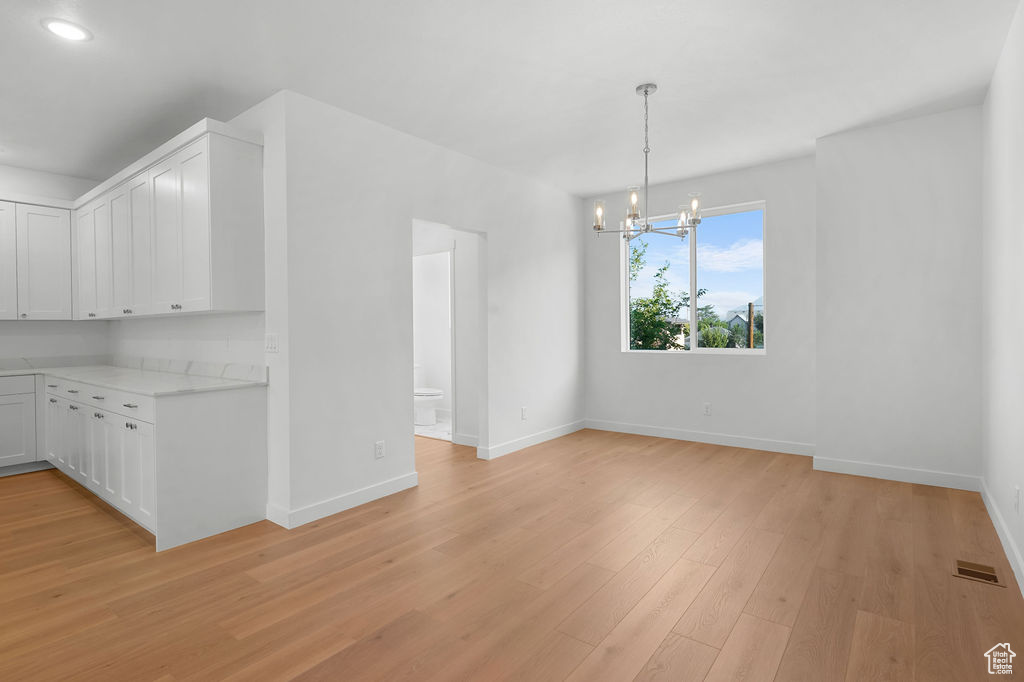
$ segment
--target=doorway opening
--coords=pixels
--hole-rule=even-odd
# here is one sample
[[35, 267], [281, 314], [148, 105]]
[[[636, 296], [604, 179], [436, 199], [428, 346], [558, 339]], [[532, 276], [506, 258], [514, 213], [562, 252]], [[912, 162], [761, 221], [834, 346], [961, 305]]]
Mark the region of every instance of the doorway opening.
[[412, 268], [413, 298], [413, 416], [415, 435], [476, 447], [481, 444], [485, 427], [486, 367], [486, 300], [483, 270], [485, 239], [483, 234], [414, 219]]

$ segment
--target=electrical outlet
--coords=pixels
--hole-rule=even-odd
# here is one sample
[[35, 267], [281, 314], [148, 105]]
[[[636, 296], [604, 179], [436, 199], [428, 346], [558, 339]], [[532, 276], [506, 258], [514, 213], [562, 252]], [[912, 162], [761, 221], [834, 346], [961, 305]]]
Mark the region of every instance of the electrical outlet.
[[375, 443], [374, 454], [375, 459], [380, 459], [384, 458], [385, 454], [385, 441], [382, 440]]
[[265, 335], [265, 353], [279, 353], [279, 336], [276, 334], [271, 334], [269, 333]]
[[712, 403], [708, 402], [707, 402], [705, 403], [704, 404], [704, 416], [711, 416], [712, 414]]
[[527, 418], [527, 409], [524, 405], [522, 408], [521, 406], [521, 420], [526, 422]]

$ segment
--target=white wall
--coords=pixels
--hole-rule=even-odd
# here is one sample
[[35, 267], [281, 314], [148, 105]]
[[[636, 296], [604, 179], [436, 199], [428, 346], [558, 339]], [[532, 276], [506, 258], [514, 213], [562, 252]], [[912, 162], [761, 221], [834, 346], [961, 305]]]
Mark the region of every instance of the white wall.
[[267, 391], [268, 495], [268, 518], [288, 527], [291, 504], [291, 400], [289, 312], [288, 252], [287, 207], [288, 170], [286, 155], [286, 93], [279, 92], [249, 109], [230, 122], [244, 129], [262, 131], [263, 136], [265, 253], [265, 307], [264, 320], [265, 332], [278, 335], [279, 352], [264, 355], [270, 379]]
[[1020, 550], [1024, 545], [1024, 523], [1014, 508], [1015, 485], [1024, 488], [1024, 357], [1021, 351], [1024, 331], [1021, 266], [1024, 261], [1024, 112], [1024, 8], [1023, 4], [1017, 11], [984, 106], [984, 174], [985, 182], [983, 246], [983, 284], [981, 294], [984, 318], [976, 338], [984, 358], [983, 405], [983, 474], [986, 502], [1017, 575], [1018, 584], [1024, 584], [1024, 563]]
[[0, 359], [106, 355], [110, 353], [108, 343], [108, 322], [102, 321], [15, 321], [0, 321]]
[[[759, 200], [766, 200], [765, 249], [767, 355], [761, 356], [664, 354], [653, 352], [622, 352], [620, 338], [622, 264], [619, 235], [594, 235], [584, 220], [576, 227], [586, 251], [586, 386], [587, 424], [599, 428], [805, 454], [812, 453], [814, 440], [815, 194], [813, 158], [809, 157], [651, 187], [650, 214], [666, 215], [688, 200], [688, 192], [701, 191], [706, 208]], [[626, 202], [624, 193], [605, 196], [609, 226], [618, 225]], [[588, 218], [592, 212], [592, 198], [582, 202]], [[712, 417], [704, 416], [703, 403], [712, 402]]]
[[143, 357], [221, 363], [237, 363], [251, 365], [265, 365], [263, 313], [221, 314], [146, 318], [110, 321], [109, 348], [111, 354]]
[[981, 414], [981, 347], [984, 337], [980, 308], [981, 116], [977, 106], [833, 135], [817, 141], [817, 399], [819, 407], [816, 467], [907, 481], [976, 489], [980, 472]]
[[71, 200], [84, 194], [98, 183], [92, 180], [9, 166], [0, 165], [0, 200], [15, 195], [19, 197], [32, 197]]
[[459, 444], [475, 446], [480, 442], [480, 423], [487, 420], [487, 404], [479, 397], [486, 393], [486, 329], [482, 328], [487, 317], [486, 296], [486, 275], [481, 262], [486, 259], [486, 240], [484, 235], [414, 219], [413, 224], [413, 254], [433, 253], [449, 249], [454, 262], [454, 299], [455, 349], [453, 423], [453, 441]]
[[414, 363], [419, 366], [421, 386], [437, 388], [444, 392], [443, 398], [436, 403], [438, 409], [450, 412], [452, 405], [451, 397], [452, 389], [452, 312], [450, 283], [452, 263], [449, 250], [438, 253], [418, 255], [413, 256], [413, 317]]
[[[392, 492], [415, 481], [412, 430], [412, 219], [419, 219], [486, 232], [489, 305], [486, 328], [489, 363], [483, 395], [490, 408], [488, 422], [479, 428], [488, 455], [496, 455], [578, 427], [582, 420], [582, 332], [580, 228], [582, 220], [578, 201], [564, 192], [492, 167], [300, 95], [284, 91], [237, 118], [235, 123], [267, 131], [284, 129], [278, 158], [266, 148], [268, 269], [267, 331], [280, 333], [286, 385], [274, 383], [283, 374], [271, 365], [272, 389], [286, 392], [288, 405], [270, 403], [270, 421], [287, 420], [287, 438], [270, 438], [271, 490], [284, 479], [288, 496], [271, 496], [271, 505], [288, 504], [271, 518], [292, 526]], [[373, 453], [375, 440], [386, 441], [387, 456], [375, 461]], [[520, 421], [520, 405], [530, 408], [530, 421]], [[275, 221], [272, 201], [285, 219]], [[274, 461], [286, 461], [288, 466], [275, 470]]]

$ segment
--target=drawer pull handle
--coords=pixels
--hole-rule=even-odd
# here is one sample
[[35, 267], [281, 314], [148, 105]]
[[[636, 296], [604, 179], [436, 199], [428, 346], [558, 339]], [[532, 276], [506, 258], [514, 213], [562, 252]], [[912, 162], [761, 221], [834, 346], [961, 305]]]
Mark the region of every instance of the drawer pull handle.
[[53, 398], [50, 398], [49, 401], [51, 403], [57, 403], [57, 399]]
[[79, 409], [77, 406], [73, 405], [69, 405], [69, 409], [76, 411]]
[[56, 388], [59, 386], [56, 384], [47, 384], [47, 387], [50, 388]]
[[126, 403], [122, 406], [131, 409], [137, 409], [139, 405], [131, 403], [130, 403]]
[[104, 417], [105, 416], [101, 413], [97, 413], [94, 413], [94, 417], [98, 418], [99, 419], [103, 419]]
[[92, 395], [92, 399], [99, 400], [103, 400], [106, 398], [103, 396]]
[[93, 318], [97, 317], [96, 316], [96, 313], [94, 313], [90, 312], [89, 314], [88, 312], [88, 317]]
[[74, 389], [68, 389], [68, 393], [75, 394], [79, 393], [79, 391]]

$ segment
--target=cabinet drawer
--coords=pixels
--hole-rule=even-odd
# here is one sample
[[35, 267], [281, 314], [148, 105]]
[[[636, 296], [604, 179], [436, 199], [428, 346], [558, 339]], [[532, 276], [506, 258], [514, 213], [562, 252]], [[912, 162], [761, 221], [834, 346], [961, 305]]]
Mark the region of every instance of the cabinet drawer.
[[150, 396], [145, 396], [96, 386], [84, 383], [64, 380], [55, 380], [51, 377], [47, 377], [47, 393], [72, 400], [90, 406], [153, 424], [155, 414], [154, 399]]
[[51, 376], [44, 376], [44, 386], [46, 394], [51, 394], [61, 398], [68, 398], [64, 388], [64, 381]]
[[14, 395], [31, 393], [35, 393], [35, 380], [33, 375], [21, 376], [0, 377], [0, 395]]

